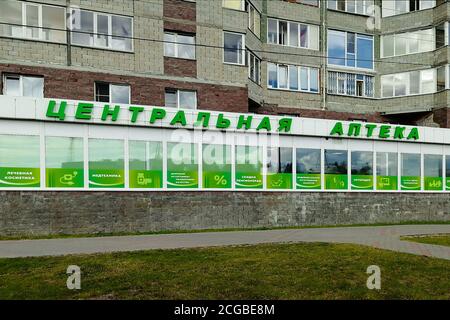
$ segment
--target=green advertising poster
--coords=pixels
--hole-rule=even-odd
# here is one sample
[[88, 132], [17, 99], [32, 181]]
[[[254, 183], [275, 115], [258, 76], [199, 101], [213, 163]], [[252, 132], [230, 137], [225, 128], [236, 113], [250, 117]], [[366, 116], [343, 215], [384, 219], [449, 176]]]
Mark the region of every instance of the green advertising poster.
[[232, 187], [232, 181], [231, 150], [231, 146], [221, 145], [203, 145], [203, 188], [208, 189], [228, 189]]
[[84, 188], [84, 170], [80, 169], [75, 169], [65, 168], [63, 169], [46, 169], [46, 186], [50, 188]]
[[447, 177], [446, 180], [446, 190], [449, 191], [450, 191], [450, 177]]
[[124, 174], [124, 170], [114, 169], [89, 169], [89, 188], [124, 188], [125, 184]]
[[325, 177], [325, 188], [329, 190], [347, 190], [348, 188], [348, 176], [344, 174], [326, 174]]
[[373, 190], [373, 176], [371, 175], [352, 175], [351, 178], [351, 186], [352, 190]]
[[292, 189], [292, 174], [288, 173], [277, 173], [275, 174], [268, 174], [267, 177], [267, 189]]
[[163, 179], [161, 170], [130, 170], [129, 175], [130, 188], [162, 188], [162, 181]]
[[415, 191], [420, 190], [421, 190], [421, 180], [419, 176], [402, 176], [401, 179], [401, 189], [406, 191], [409, 190]]
[[6, 167], [2, 167], [0, 170], [0, 187], [13, 188], [31, 188], [40, 187], [40, 168], [22, 168]]
[[167, 184], [168, 188], [198, 188], [198, 165], [197, 146], [196, 144], [178, 143], [168, 143], [167, 175]]
[[388, 191], [398, 190], [398, 177], [396, 176], [377, 176], [377, 190], [381, 190]]
[[320, 190], [321, 188], [321, 174], [297, 174], [296, 183], [296, 185], [297, 189], [312, 190]]
[[163, 187], [163, 156], [162, 143], [153, 141], [133, 141], [129, 140], [129, 187], [135, 189], [155, 189]]
[[262, 162], [262, 147], [242, 146], [236, 146], [236, 163], [235, 182], [236, 188], [241, 189], [263, 189]]
[[424, 178], [425, 186], [425, 190], [430, 191], [442, 191], [443, 189], [443, 178], [441, 177], [426, 177]]

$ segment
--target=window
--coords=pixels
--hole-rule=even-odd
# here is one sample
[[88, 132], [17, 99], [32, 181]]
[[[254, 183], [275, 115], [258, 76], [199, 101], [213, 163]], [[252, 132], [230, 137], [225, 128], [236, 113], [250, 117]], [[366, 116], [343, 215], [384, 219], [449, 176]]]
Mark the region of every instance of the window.
[[423, 52], [432, 51], [435, 49], [435, 41], [433, 37], [433, 29], [427, 29], [411, 32], [403, 33], [381, 36], [382, 58]]
[[421, 190], [421, 154], [408, 154], [404, 153], [406, 154], [401, 154], [401, 190]]
[[250, 146], [236, 146], [235, 153], [235, 182], [236, 188], [241, 189], [262, 189], [263, 185], [262, 172], [262, 159], [263, 151], [262, 147]]
[[261, 35], [261, 14], [256, 9], [250, 2], [246, 2], [248, 3], [248, 13], [249, 23], [248, 27], [259, 39]]
[[224, 32], [224, 62], [226, 63], [233, 64], [244, 65], [245, 57], [245, 39], [243, 34], [227, 32]]
[[374, 0], [331, 0], [326, 2], [328, 2], [328, 9], [335, 10], [343, 11], [351, 13], [355, 13], [365, 15], [369, 15], [371, 14], [371, 10], [374, 3]]
[[436, 2], [435, 0], [409, 0], [404, 1], [392, 0], [382, 0], [382, 16], [385, 17], [392, 16], [405, 13], [432, 8], [435, 6]]
[[347, 73], [331, 71], [328, 71], [328, 93], [333, 94], [353, 96], [362, 97], [374, 97], [374, 77], [369, 75]]
[[347, 151], [343, 150], [325, 150], [325, 188], [331, 190], [343, 190], [348, 189], [348, 155]]
[[397, 153], [377, 152], [376, 162], [377, 164], [377, 190], [398, 190], [398, 157]]
[[315, 93], [319, 93], [319, 73], [317, 68], [298, 66], [268, 63], [268, 88], [273, 89], [282, 89], [294, 91], [301, 91]]
[[[0, 35], [8, 37], [25, 38], [44, 41], [48, 41], [62, 43], [66, 43], [66, 34], [65, 30], [66, 26], [65, 7], [60, 7], [6, 0], [2, 2], [2, 8], [0, 11], [0, 23], [4, 23], [0, 27]], [[51, 29], [60, 29], [58, 30], [49, 30]]]
[[231, 147], [227, 145], [223, 145], [203, 144], [203, 188], [210, 189], [210, 188], [221, 189], [227, 189], [232, 187], [232, 170], [231, 151]]
[[321, 149], [296, 149], [296, 189], [321, 189]]
[[130, 85], [122, 85], [105, 83], [95, 82], [95, 101], [102, 102], [111, 103], [126, 104], [130, 104]]
[[84, 188], [84, 159], [83, 140], [82, 138], [62, 137], [46, 137], [46, 186], [50, 188]]
[[267, 183], [267, 189], [292, 189], [292, 182], [293, 160], [293, 152], [291, 148], [281, 147], [283, 148], [267, 148], [267, 161], [266, 165], [267, 169], [267, 175], [266, 179]]
[[89, 157], [89, 188], [125, 188], [124, 167], [124, 141], [120, 140], [96, 139], [89, 139], [88, 153]]
[[120, 16], [94, 12], [76, 9], [72, 9], [71, 24], [71, 30], [72, 44], [77, 45], [95, 47], [114, 50], [125, 51], [133, 51], [133, 43], [132, 39], [133, 35], [133, 19], [130, 17]]
[[446, 78], [447, 66], [442, 66], [437, 68], [437, 91], [441, 91], [446, 89]]
[[373, 152], [353, 151], [351, 153], [351, 188], [354, 190], [373, 190]]
[[44, 97], [44, 77], [36, 77], [17, 75], [5, 75], [3, 79], [3, 94], [9, 96], [19, 96], [40, 98]]
[[436, 48], [440, 48], [445, 46], [446, 44], [446, 23], [443, 23], [435, 27], [435, 40]]
[[186, 35], [174, 33], [166, 32], [164, 34], [164, 56], [171, 57], [187, 59], [195, 59], [195, 36], [191, 35]]
[[[427, 94], [436, 92], [437, 88], [437, 69], [429, 69], [425, 70], [415, 71], [391, 75], [385, 75], [381, 76], [382, 93], [382, 97], [386, 98], [391, 97], [405, 96], [417, 94]], [[441, 82], [442, 80], [442, 73], [441, 75]]]
[[373, 69], [374, 65], [374, 49], [373, 36], [369, 36], [347, 32], [328, 30], [328, 64], [331, 65], [353, 67], [365, 69]]
[[434, 191], [439, 191], [443, 190], [443, 159], [442, 155], [434, 155], [424, 154], [424, 182], [425, 190]]
[[222, 3], [223, 8], [231, 9], [236, 10], [243, 11], [244, 9], [244, 0], [223, 0], [223, 5]]
[[198, 188], [198, 145], [193, 143], [167, 143], [167, 188]]
[[40, 147], [39, 136], [0, 135], [0, 187], [7, 188], [11, 188], [18, 187], [23, 188], [40, 187]]
[[260, 83], [260, 67], [261, 61], [256, 55], [249, 51], [248, 55], [249, 73], [249, 79], [250, 79], [259, 85]]
[[137, 188], [141, 189], [146, 188], [162, 188], [163, 184], [163, 159], [162, 144], [161, 142], [139, 141], [129, 141], [129, 184], [130, 188]]
[[192, 91], [172, 89], [166, 89], [165, 94], [165, 105], [166, 107], [182, 109], [197, 109], [197, 95], [196, 91]]
[[294, 47], [296, 47], [314, 50], [319, 50], [319, 26], [304, 24], [273, 19], [268, 19], [268, 43]]

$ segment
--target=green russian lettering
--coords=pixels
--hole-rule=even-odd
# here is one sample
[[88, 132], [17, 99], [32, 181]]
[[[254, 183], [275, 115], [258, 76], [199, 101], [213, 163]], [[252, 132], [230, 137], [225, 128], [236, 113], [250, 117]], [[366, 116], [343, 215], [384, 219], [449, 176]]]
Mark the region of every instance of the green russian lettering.
[[412, 128], [407, 138], [409, 140], [413, 139], [414, 140], [419, 140], [419, 133], [418, 128]]
[[138, 117], [140, 113], [144, 111], [144, 108], [142, 107], [131, 106], [130, 105], [129, 110], [132, 114], [131, 118], [131, 122], [133, 123], [137, 122]]
[[343, 127], [342, 122], [337, 122], [332, 130], [330, 134], [331, 136], [333, 135], [337, 135], [342, 136], [344, 134], [343, 129]]
[[76, 119], [83, 120], [90, 120], [92, 116], [92, 111], [94, 107], [95, 106], [91, 103], [84, 103], [80, 102], [78, 105], [75, 116]]
[[264, 117], [261, 121], [256, 130], [258, 131], [264, 129], [268, 131], [271, 131], [271, 127], [270, 118], [268, 117]]
[[404, 127], [396, 127], [394, 133], [394, 139], [404, 139], [404, 132], [406, 128]]
[[52, 117], [57, 118], [62, 121], [65, 119], [65, 110], [67, 106], [67, 102], [65, 101], [61, 101], [59, 108], [57, 112], [55, 112], [55, 108], [57, 104], [55, 100], [50, 100], [48, 106], [47, 112], [46, 113], [46, 117]]
[[109, 105], [106, 104], [103, 109], [102, 115], [101, 118], [102, 121], [106, 121], [109, 115], [110, 117], [111, 115], [111, 121], [117, 121], [118, 116], [120, 111], [120, 106], [115, 106], [113, 110], [111, 110]]
[[349, 125], [348, 134], [349, 137], [352, 136], [358, 137], [360, 135], [361, 129], [361, 124], [357, 123], [352, 123]]
[[208, 112], [199, 112], [197, 116], [197, 120], [194, 124], [194, 126], [198, 126], [202, 125], [205, 129], [206, 128], [209, 126], [210, 116], [212, 115]]
[[373, 136], [373, 133], [375, 129], [378, 126], [371, 124], [366, 124], [365, 127], [367, 130], [367, 137], [369, 138]]
[[187, 125], [186, 124], [186, 119], [185, 112], [183, 110], [179, 110], [175, 115], [170, 123], [170, 125], [175, 125], [179, 123], [180, 124], [183, 126]]
[[216, 124], [216, 128], [223, 129], [229, 128], [231, 124], [231, 121], [228, 119], [224, 118], [224, 116], [223, 114], [219, 114], [218, 117]]
[[158, 108], [154, 108], [152, 111], [150, 119], [150, 123], [152, 124], [156, 122], [158, 120], [163, 120], [166, 115], [166, 111], [163, 109]]
[[279, 120], [279, 126], [277, 130], [279, 132], [283, 132], [283, 131], [287, 133], [291, 131], [292, 123], [292, 119], [288, 118], [284, 118]]
[[242, 128], [245, 124], [245, 130], [249, 130], [251, 128], [251, 124], [252, 122], [253, 116], [249, 115], [246, 119], [244, 115], [240, 115], [238, 120], [237, 129], [242, 129]]
[[390, 132], [391, 126], [383, 125], [381, 127], [380, 125], [379, 138], [385, 139], [388, 139], [390, 136]]

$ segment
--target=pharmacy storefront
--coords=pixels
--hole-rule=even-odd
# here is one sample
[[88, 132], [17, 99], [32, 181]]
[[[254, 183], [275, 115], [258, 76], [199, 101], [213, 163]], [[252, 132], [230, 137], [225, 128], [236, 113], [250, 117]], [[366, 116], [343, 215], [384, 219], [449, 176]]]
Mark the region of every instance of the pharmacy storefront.
[[388, 192], [392, 193], [421, 192], [439, 193], [450, 192], [450, 130], [443, 129], [299, 118], [186, 110], [132, 105], [107, 105], [95, 102], [8, 97], [0, 95], [0, 190], [85, 191], [267, 191], [290, 192]]

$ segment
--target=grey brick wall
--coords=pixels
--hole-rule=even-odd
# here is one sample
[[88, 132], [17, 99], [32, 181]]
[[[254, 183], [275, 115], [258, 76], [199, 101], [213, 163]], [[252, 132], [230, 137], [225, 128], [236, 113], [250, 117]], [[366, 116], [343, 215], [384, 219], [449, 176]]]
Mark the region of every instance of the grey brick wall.
[[0, 193], [0, 235], [32, 235], [101, 233], [120, 232], [139, 232], [169, 230], [194, 230], [216, 228], [241, 228], [336, 225], [347, 224], [393, 223], [408, 221], [450, 221], [450, 197], [446, 194], [410, 193], [406, 194], [372, 193], [280, 193], [258, 192], [17, 192], [5, 191]]

